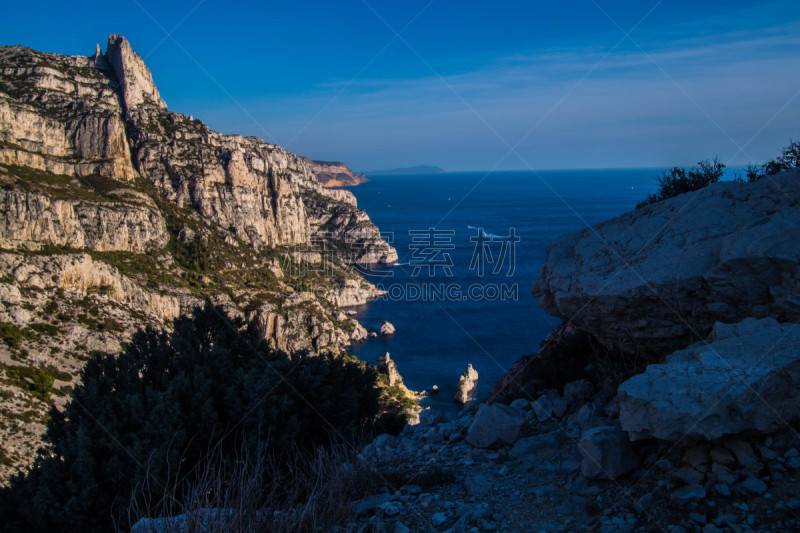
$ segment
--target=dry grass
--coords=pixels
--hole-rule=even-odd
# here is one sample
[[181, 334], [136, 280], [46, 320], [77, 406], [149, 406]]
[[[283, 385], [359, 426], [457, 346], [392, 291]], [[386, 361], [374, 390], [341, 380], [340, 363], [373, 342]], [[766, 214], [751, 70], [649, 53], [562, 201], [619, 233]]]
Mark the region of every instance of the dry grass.
[[135, 533], [164, 533], [309, 532], [327, 531], [333, 526], [346, 524], [352, 516], [350, 501], [365, 497], [385, 484], [372, 464], [358, 457], [351, 446], [340, 444], [308, 454], [297, 452], [284, 454], [281, 459], [266, 456], [252, 457], [243, 452], [233, 459], [225, 459], [214, 453], [195, 470], [192, 483], [176, 482], [166, 491], [154, 491], [152, 484], [146, 482], [137, 487], [128, 509], [128, 519]]

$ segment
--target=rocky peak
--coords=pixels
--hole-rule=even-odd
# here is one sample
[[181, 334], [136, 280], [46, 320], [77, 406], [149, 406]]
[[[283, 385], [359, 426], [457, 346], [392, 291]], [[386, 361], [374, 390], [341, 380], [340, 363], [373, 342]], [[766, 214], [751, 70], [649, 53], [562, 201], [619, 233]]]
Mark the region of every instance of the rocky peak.
[[164, 109], [167, 107], [165, 103], [161, 98], [153, 80], [152, 75], [144, 61], [132, 48], [127, 39], [123, 36], [112, 34], [109, 36], [105, 58], [109, 66], [114, 72], [119, 83], [119, 89], [126, 112], [144, 103], [149, 103]]

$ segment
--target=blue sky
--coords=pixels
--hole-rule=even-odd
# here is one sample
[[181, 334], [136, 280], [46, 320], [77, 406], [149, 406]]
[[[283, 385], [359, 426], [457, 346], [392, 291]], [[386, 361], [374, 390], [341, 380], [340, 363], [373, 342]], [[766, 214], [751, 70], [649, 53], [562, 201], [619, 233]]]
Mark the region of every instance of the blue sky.
[[104, 48], [108, 33], [123, 33], [146, 60], [164, 99], [172, 110], [196, 116], [221, 132], [256, 135], [315, 159], [342, 160], [359, 170], [430, 164], [453, 170], [580, 168], [687, 165], [714, 155], [733, 165], [772, 158], [792, 138], [800, 138], [800, 1], [575, 0], [567, 2], [379, 1], [301, 2], [162, 2], [122, 0], [118, 3], [6, 2], [0, 9], [0, 42], [67, 54], [91, 54], [97, 41]]

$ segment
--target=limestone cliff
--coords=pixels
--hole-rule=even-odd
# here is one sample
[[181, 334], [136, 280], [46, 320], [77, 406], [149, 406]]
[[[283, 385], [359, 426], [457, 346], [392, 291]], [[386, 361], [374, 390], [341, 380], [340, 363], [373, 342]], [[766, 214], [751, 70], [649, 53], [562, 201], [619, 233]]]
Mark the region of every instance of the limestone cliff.
[[[156, 187], [158, 195], [176, 206], [188, 208], [254, 246], [306, 246], [334, 234], [336, 249], [355, 242], [352, 250], [365, 249], [348, 257], [352, 262], [391, 261], [397, 254], [380, 236], [378, 230], [355, 205], [353, 197], [324, 190], [306, 159], [257, 138], [218, 134], [200, 121], [168, 110], [160, 97], [149, 70], [124, 37], [111, 34], [106, 53], [87, 57], [46, 54], [16, 46], [0, 48], [0, 163], [23, 166], [69, 177], [94, 175], [126, 182], [139, 176]], [[311, 226], [306, 200], [316, 193], [323, 197], [329, 216], [314, 202], [315, 219], [328, 221], [345, 209], [349, 215], [341, 228], [335, 223]]]
[[[150, 198], [132, 189], [118, 188], [107, 191], [105, 196], [86, 189], [71, 186], [64, 180], [65, 187], [58, 187], [57, 178], [52, 179], [57, 183], [35, 183], [35, 179], [43, 175], [26, 169], [0, 166], [0, 181], [6, 188], [0, 189], [0, 247], [8, 249], [39, 248], [44, 244], [105, 251], [118, 250], [144, 254], [151, 249], [163, 248], [170, 241], [165, 220]], [[67, 189], [73, 189], [75, 196], [59, 194]]]
[[0, 162], [45, 170], [56, 174], [77, 175], [97, 174], [124, 181], [132, 180], [136, 175], [131, 159], [124, 118], [120, 112], [120, 100], [113, 86], [117, 81], [106, 71], [95, 68], [93, 59], [87, 57], [46, 54], [18, 46], [0, 47]]
[[357, 174], [343, 162], [334, 162], [316, 161], [304, 158], [304, 162], [320, 183], [325, 187], [346, 187], [359, 185], [368, 181], [365, 174]]
[[[123, 36], [110, 35], [105, 53], [99, 49], [90, 57], [46, 54], [18, 46], [0, 47], [0, 408], [5, 414], [0, 429], [0, 480], [30, 461], [41, 434], [48, 401], [62, 402], [90, 352], [116, 352], [140, 326], [167, 327], [172, 319], [208, 299], [253, 322], [275, 349], [342, 353], [349, 343], [365, 339], [366, 330], [339, 307], [361, 304], [381, 293], [351, 268], [358, 263], [391, 262], [398, 257], [349, 191], [328, 189], [320, 183], [320, 166], [259, 138], [217, 134], [200, 121], [168, 110], [147, 67]], [[55, 380], [52, 390], [35, 393], [18, 369], [43, 372]], [[330, 168], [344, 173], [343, 163]]]

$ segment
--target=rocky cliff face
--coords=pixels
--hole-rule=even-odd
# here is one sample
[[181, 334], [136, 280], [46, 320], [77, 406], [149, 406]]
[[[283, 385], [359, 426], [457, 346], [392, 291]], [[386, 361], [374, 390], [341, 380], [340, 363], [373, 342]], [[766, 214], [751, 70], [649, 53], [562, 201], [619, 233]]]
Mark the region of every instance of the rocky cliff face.
[[[324, 190], [305, 159], [261, 139], [221, 135], [197, 120], [169, 111], [160, 97], [149, 70], [124, 37], [111, 34], [105, 56], [98, 51], [92, 58], [39, 53], [22, 47], [5, 47], [0, 50], [3, 67], [0, 82], [0, 163], [23, 166], [72, 177], [92, 175], [128, 182], [139, 176], [156, 186], [158, 193], [176, 206], [189, 208], [255, 246], [308, 246], [313, 240], [328, 238], [311, 226], [306, 201], [310, 193], [322, 196], [331, 214], [347, 208], [357, 223], [341, 229], [334, 224], [324, 230], [336, 229], [337, 245], [347, 244], [352, 229], [354, 242], [370, 239], [370, 249], [351, 260], [365, 262], [385, 256], [390, 261], [396, 252], [381, 238], [377, 229], [346, 194]], [[313, 206], [319, 219], [319, 201]]]
[[314, 161], [303, 157], [303, 159], [306, 165], [324, 187], [346, 187], [359, 185], [368, 181], [365, 174], [355, 174], [344, 162], [336, 162]]
[[169, 240], [165, 219], [157, 209], [153, 201], [133, 190], [121, 188], [112, 191], [105, 197], [90, 198], [88, 192], [84, 198], [58, 197], [56, 190], [26, 190], [22, 187], [16, 187], [17, 181], [28, 186], [32, 185], [18, 169], [0, 166], [0, 181], [10, 189], [0, 189], [0, 247], [8, 249], [40, 248], [44, 244], [105, 251], [117, 250], [138, 253], [165, 247]]
[[153, 81], [151, 73], [140, 56], [134, 52], [131, 46], [125, 37], [113, 34], [109, 36], [106, 54], [102, 55], [98, 45], [97, 50], [93, 58], [95, 66], [101, 69], [112, 69], [117, 83], [116, 88], [124, 108], [127, 112], [145, 106], [166, 109], [166, 105], [160, 97], [159, 93]]
[[[340, 310], [340, 306], [362, 304], [381, 293], [351, 269], [352, 264], [395, 260], [398, 256], [348, 191], [325, 189], [316, 176], [323, 168], [261, 139], [215, 133], [200, 121], [168, 110], [145, 63], [123, 36], [110, 35], [106, 51], [87, 57], [46, 54], [18, 46], [0, 47], [0, 372], [0, 403], [8, 415], [0, 426], [0, 480], [31, 459], [41, 433], [48, 400], [61, 402], [90, 351], [115, 352], [140, 326], [166, 327], [172, 319], [208, 299], [253, 322], [277, 350], [341, 353], [349, 343], [367, 337], [363, 327]], [[43, 372], [53, 379], [54, 386], [41, 393], [30, 380], [11, 378], [23, 372]], [[329, 168], [345, 172], [338, 164]]]
[[131, 160], [124, 118], [120, 112], [120, 99], [113, 86], [117, 81], [106, 71], [95, 68], [93, 59], [87, 57], [46, 54], [18, 46], [0, 47], [0, 156], [0, 162], [45, 170], [56, 174], [77, 175], [98, 174], [124, 181], [132, 180], [136, 175]]

